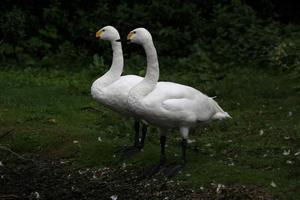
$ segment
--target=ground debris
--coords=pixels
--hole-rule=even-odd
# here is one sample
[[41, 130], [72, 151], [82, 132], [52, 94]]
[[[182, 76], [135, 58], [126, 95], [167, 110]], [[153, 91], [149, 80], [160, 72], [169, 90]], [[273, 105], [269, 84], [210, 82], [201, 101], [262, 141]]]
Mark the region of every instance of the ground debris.
[[141, 178], [142, 169], [138, 169], [134, 166], [127, 166], [125, 171], [122, 165], [118, 168], [106, 167], [102, 168], [74, 169], [68, 162], [54, 161], [35, 159], [35, 162], [22, 162], [19, 160], [11, 161], [4, 161], [4, 166], [0, 168], [0, 175], [4, 178], [0, 180], [0, 199], [42, 199], [54, 199], [67, 200], [72, 199], [89, 200], [98, 199], [96, 200], [107, 199], [150, 199], [187, 200], [191, 199], [195, 200], [224, 199], [275, 199], [266, 193], [254, 187], [250, 188], [239, 186], [227, 186], [221, 187], [217, 185], [205, 186], [203, 190], [196, 191], [186, 186], [183, 182], [172, 179], [166, 179], [163, 175], [159, 174], [154, 177], [146, 179]]

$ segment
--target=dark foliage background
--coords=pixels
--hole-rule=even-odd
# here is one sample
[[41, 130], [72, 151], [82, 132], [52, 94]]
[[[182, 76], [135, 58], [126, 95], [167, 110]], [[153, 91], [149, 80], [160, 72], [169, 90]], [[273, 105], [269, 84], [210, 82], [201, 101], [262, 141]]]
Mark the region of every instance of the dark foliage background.
[[[0, 0], [0, 199], [52, 199], [59, 195], [61, 199], [111, 199], [114, 194], [120, 199], [142, 199], [173, 199], [178, 196], [187, 199], [184, 195], [189, 193], [191, 199], [300, 199], [300, 31], [300, 0], [194, 0], [187, 1], [173, 0], [92, 0]], [[123, 146], [132, 144], [134, 130], [128, 117], [121, 117], [100, 104], [91, 97], [90, 88], [94, 80], [107, 71], [111, 63], [112, 54], [109, 42], [95, 39], [95, 32], [107, 25], [115, 26], [123, 38], [135, 27], [145, 27], [151, 32], [158, 52], [160, 65], [160, 79], [189, 85], [216, 99], [220, 106], [231, 115], [233, 119], [208, 124], [191, 131], [188, 152], [188, 163], [183, 171], [176, 178], [168, 180], [161, 176], [171, 166], [179, 161], [181, 151], [178, 131], [172, 130], [167, 140], [168, 163], [155, 178], [140, 180], [139, 176], [159, 159], [159, 139], [155, 127], [149, 127], [144, 151], [129, 159], [121, 159], [116, 150]], [[144, 75], [146, 63], [143, 49], [139, 46], [124, 44], [125, 64], [125, 73]]]
[[[192, 83], [193, 77], [206, 81], [221, 79], [227, 69], [248, 67], [255, 68], [271, 69], [277, 72], [288, 71], [299, 72], [300, 42], [299, 14], [297, 2], [286, 2], [271, 0], [258, 1], [226, 0], [219, 1], [215, 0], [191, 1], [183, 2], [179, 0], [128, 1], [108, 0], [87, 1], [77, 0], [70, 1], [48, 0], [43, 1], [33, 0], [24, 1], [10, 0], [2, 0], [0, 11], [1, 40], [0, 53], [2, 66], [36, 67], [77, 69], [90, 67], [95, 69], [104, 63], [108, 65], [111, 58], [111, 50], [106, 42], [98, 42], [95, 38], [95, 32], [100, 28], [106, 25], [113, 25], [119, 30], [122, 36], [126, 36], [128, 32], [134, 28], [142, 26], [150, 30], [153, 35], [159, 56], [162, 70], [173, 70], [182, 75], [182, 79]], [[144, 73], [143, 68], [139, 68], [145, 63], [141, 48], [131, 45], [124, 47], [128, 65], [133, 67], [125, 71]]]

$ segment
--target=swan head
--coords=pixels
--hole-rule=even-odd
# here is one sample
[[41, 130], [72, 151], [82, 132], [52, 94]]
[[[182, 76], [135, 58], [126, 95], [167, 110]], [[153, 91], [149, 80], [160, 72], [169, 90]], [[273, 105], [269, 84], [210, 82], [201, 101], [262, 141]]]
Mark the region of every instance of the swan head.
[[152, 41], [152, 37], [150, 33], [147, 29], [143, 28], [137, 28], [133, 30], [127, 35], [127, 41], [133, 43], [139, 44], [142, 45], [148, 42], [150, 42]]
[[121, 38], [120, 37], [120, 36], [118, 31], [112, 26], [106, 26], [100, 29], [100, 30], [96, 32], [96, 38], [103, 39], [101, 40], [115, 41]]

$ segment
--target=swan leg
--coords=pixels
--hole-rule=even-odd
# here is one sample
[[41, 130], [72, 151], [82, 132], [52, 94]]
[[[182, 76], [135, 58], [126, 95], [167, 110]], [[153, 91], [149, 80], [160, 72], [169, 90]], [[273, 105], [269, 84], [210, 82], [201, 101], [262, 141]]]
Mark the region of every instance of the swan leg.
[[165, 151], [166, 137], [167, 136], [164, 135], [160, 136], [160, 158], [159, 162], [155, 164], [152, 166], [147, 170], [146, 171], [143, 176], [146, 177], [150, 177], [154, 175], [155, 174], [160, 171], [161, 167], [165, 164], [166, 160]]
[[144, 148], [144, 144], [147, 132], [147, 130], [148, 126], [146, 124], [142, 123], [142, 135], [140, 141], [138, 145], [139, 150], [140, 150]]
[[187, 140], [189, 129], [187, 128], [181, 128], [180, 130], [182, 138], [181, 145], [182, 154], [181, 161], [180, 163], [170, 168], [165, 171], [165, 176], [167, 177], [171, 177], [175, 175], [184, 168], [187, 162], [186, 155], [187, 144]]
[[[139, 134], [140, 130], [140, 122], [137, 120], [135, 120], [134, 123], [134, 128], [135, 132], [134, 137], [134, 142], [133, 146], [129, 146], [122, 148], [116, 151], [119, 153], [121, 152], [123, 158], [124, 157], [129, 157], [137, 153], [142, 149], [140, 143], [140, 138]], [[143, 141], [145, 139], [144, 137]], [[143, 128], [144, 130], [144, 127]], [[146, 128], [147, 130], [147, 127]]]
[[171, 177], [175, 175], [184, 168], [187, 162], [186, 157], [187, 140], [186, 139], [182, 139], [181, 144], [182, 150], [182, 154], [181, 163], [177, 164], [176, 165], [169, 168], [170, 169], [165, 170], [165, 176], [167, 177]]
[[138, 147], [139, 143], [139, 137], [140, 123], [138, 120], [135, 120], [134, 125], [135, 134], [134, 139], [134, 146], [133, 144], [134, 147]]

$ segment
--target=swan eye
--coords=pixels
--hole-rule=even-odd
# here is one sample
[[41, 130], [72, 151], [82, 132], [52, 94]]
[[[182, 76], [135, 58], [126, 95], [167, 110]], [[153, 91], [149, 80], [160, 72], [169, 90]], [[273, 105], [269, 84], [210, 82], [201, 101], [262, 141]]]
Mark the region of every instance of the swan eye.
[[105, 32], [105, 29], [103, 29], [102, 32]]
[[136, 31], [133, 31], [134, 34], [136, 34]]

